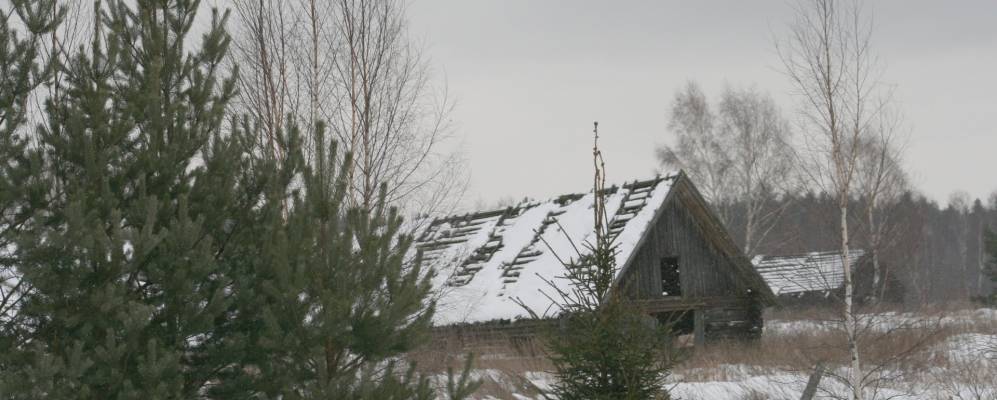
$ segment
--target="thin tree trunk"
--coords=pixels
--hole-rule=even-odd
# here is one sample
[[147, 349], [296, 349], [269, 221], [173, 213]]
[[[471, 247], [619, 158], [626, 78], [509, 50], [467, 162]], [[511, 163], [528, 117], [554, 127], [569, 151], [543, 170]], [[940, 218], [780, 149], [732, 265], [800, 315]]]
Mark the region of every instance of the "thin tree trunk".
[[978, 258], [977, 256], [978, 266], [976, 292], [979, 296], [984, 294], [983, 288], [984, 278], [986, 274], [985, 252], [984, 251], [983, 232], [984, 232], [982, 219], [978, 221], [977, 239], [978, 241]]
[[[972, 297], [971, 292], [970, 285], [968, 250], [968, 224], [963, 224], [960, 235], [960, 262], [962, 273], [960, 278], [963, 294], [965, 299], [969, 299]], [[968, 212], [967, 214], [965, 218], [968, 218]]]
[[748, 213], [747, 218], [745, 229], [745, 234], [744, 253], [750, 257], [754, 249], [752, 245], [753, 235], [753, 215], [750, 213]]
[[319, 47], [318, 16], [316, 8], [315, 0], [309, 1], [309, 20], [311, 27], [311, 68], [310, 97], [311, 102], [309, 111], [310, 117], [308, 124], [311, 128], [310, 137], [314, 138], [318, 117], [319, 91], [318, 89], [319, 85]]
[[857, 331], [858, 323], [853, 304], [854, 290], [851, 267], [849, 263], [849, 235], [847, 219], [848, 215], [847, 194], [843, 194], [844, 199], [839, 205], [841, 217], [840, 226], [843, 273], [845, 293], [844, 301], [845, 325], [851, 368], [849, 375], [849, 382], [852, 388], [852, 399], [857, 400], [862, 400], [861, 367], [858, 345]]
[[880, 296], [877, 295], [882, 279], [879, 258], [879, 234], [874, 215], [875, 205], [876, 201], [874, 196], [870, 201], [871, 204], [867, 207], [866, 214], [870, 235], [870, 250], [873, 268], [872, 286], [870, 291], [872, 304], [878, 304]]
[[752, 243], [753, 239], [756, 208], [754, 202], [758, 200], [754, 198], [751, 192], [752, 183], [750, 171], [747, 178], [747, 183], [744, 195], [746, 209], [745, 236], [744, 251], [747, 256], [752, 256], [753, 247]]

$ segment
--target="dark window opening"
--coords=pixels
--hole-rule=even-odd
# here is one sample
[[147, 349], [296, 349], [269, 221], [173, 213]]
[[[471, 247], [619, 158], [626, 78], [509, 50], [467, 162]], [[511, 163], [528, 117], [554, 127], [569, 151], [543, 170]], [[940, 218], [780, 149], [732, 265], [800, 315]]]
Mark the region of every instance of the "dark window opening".
[[680, 335], [694, 334], [694, 311], [690, 310], [685, 311], [679, 311], [660, 313], [655, 315], [656, 318], [659, 324], [668, 328], [669, 333], [677, 336]]
[[661, 280], [662, 296], [668, 297], [675, 296], [681, 296], [681, 288], [679, 262], [678, 257], [664, 257], [661, 262]]

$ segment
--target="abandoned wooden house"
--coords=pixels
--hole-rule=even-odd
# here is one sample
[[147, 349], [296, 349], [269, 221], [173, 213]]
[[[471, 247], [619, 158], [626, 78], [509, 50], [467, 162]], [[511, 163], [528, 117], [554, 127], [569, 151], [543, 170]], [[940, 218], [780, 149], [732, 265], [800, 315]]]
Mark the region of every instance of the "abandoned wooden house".
[[[824, 251], [799, 254], [774, 256], [762, 255], [754, 257], [752, 261], [756, 269], [777, 297], [780, 306], [791, 307], [832, 306], [843, 298], [844, 290], [844, 258], [840, 251]], [[899, 302], [903, 300], [903, 285], [895, 275], [884, 274], [880, 279], [874, 279], [871, 258], [863, 249], [850, 249], [848, 260], [855, 284], [855, 300], [860, 303], [875, 297], [888, 302]]]
[[[679, 333], [695, 333], [696, 344], [710, 338], [759, 335], [762, 327], [761, 310], [774, 301], [774, 297], [762, 278], [732, 240], [687, 176], [680, 172], [648, 180], [636, 181], [606, 189], [605, 201], [609, 222], [608, 233], [618, 246], [616, 257], [618, 269], [615, 287], [641, 303], [645, 311], [660, 319], [673, 321]], [[439, 332], [461, 335], [472, 332], [504, 330], [529, 335], [530, 323], [517, 323], [530, 318], [523, 305], [541, 313], [555, 309], [552, 301], [553, 285], [565, 289], [571, 284], [560, 258], [577, 256], [576, 248], [594, 238], [593, 206], [595, 197], [590, 193], [565, 195], [546, 201], [526, 201], [513, 207], [436, 219], [417, 232], [415, 249], [423, 253], [423, 259], [438, 272], [434, 282], [438, 295], [434, 324]]]

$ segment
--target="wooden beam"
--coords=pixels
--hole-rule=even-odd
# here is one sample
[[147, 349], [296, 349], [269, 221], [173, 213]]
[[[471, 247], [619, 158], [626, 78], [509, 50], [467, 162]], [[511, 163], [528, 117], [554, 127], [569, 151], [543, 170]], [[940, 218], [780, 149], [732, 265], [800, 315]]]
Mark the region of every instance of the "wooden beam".
[[818, 362], [816, 366], [814, 371], [810, 377], [807, 385], [801, 397], [801, 400], [812, 400], [814, 397], [818, 388], [820, 382], [825, 371], [825, 366], [823, 362]]
[[747, 297], [740, 296], [736, 297], [711, 297], [689, 298], [665, 298], [636, 300], [638, 306], [642, 307], [645, 312], [651, 313], [675, 311], [687, 311], [708, 308], [730, 307], [745, 306], [750, 305], [751, 299]]
[[637, 304], [642, 308], [644, 312], [653, 313], [675, 311], [686, 311], [698, 309], [705, 307], [706, 303], [701, 300], [691, 299], [677, 299], [664, 298], [660, 299], [637, 300]]
[[694, 311], [694, 348], [698, 351], [704, 347], [706, 342], [705, 333], [705, 318], [703, 309], [699, 309]]

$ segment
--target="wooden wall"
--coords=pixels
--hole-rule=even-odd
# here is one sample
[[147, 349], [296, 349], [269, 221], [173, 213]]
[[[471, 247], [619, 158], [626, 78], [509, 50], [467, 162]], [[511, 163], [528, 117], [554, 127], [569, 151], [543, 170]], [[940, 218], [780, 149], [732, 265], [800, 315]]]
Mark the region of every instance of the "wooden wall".
[[[708, 212], [689, 190], [693, 190], [684, 182], [677, 182], [672, 194], [664, 205], [654, 225], [648, 229], [645, 239], [635, 251], [629, 267], [622, 279], [625, 291], [633, 298], [644, 300], [659, 300], [655, 305], [662, 305], [671, 311], [685, 307], [700, 314], [705, 337], [718, 338], [736, 336], [746, 333], [754, 336], [760, 334], [762, 322], [760, 316], [761, 304], [749, 294], [749, 286], [731, 258], [720, 249], [717, 242], [725, 239], [716, 237], [717, 233], [702, 223], [703, 219], [702, 213]], [[674, 305], [660, 302], [669, 299], [661, 296], [661, 260], [666, 257], [678, 257], [679, 261], [682, 296]]]
[[[684, 177], [676, 181], [671, 194], [634, 252], [629, 266], [621, 280], [624, 290], [630, 297], [643, 301], [646, 309], [661, 321], [680, 321], [672, 327], [680, 334], [695, 332], [697, 346], [708, 338], [755, 337], [761, 334], [761, 316], [762, 302], [748, 290], [751, 285], [765, 285], [760, 277], [737, 267], [731, 253], [740, 256], [739, 249], [732, 246], [724, 231], [710, 216], [704, 202]], [[505, 324], [495, 321], [483, 324], [434, 328], [434, 346], [467, 346], [471, 343], [483, 343], [496, 347], [507, 340], [527, 343], [542, 322]], [[677, 299], [662, 297], [660, 266], [663, 257], [679, 257], [682, 297]]]
[[[649, 228], [645, 239], [632, 258], [632, 264], [623, 279], [628, 293], [637, 298], [644, 299], [661, 298], [660, 262], [663, 257], [679, 257], [682, 293], [684, 298], [695, 298], [745, 295], [747, 287], [739, 281], [733, 261], [720, 252], [697, 222], [691, 211], [688, 199], [675, 192], [665, 205], [655, 225]], [[675, 189], [682, 190], [682, 186]]]

